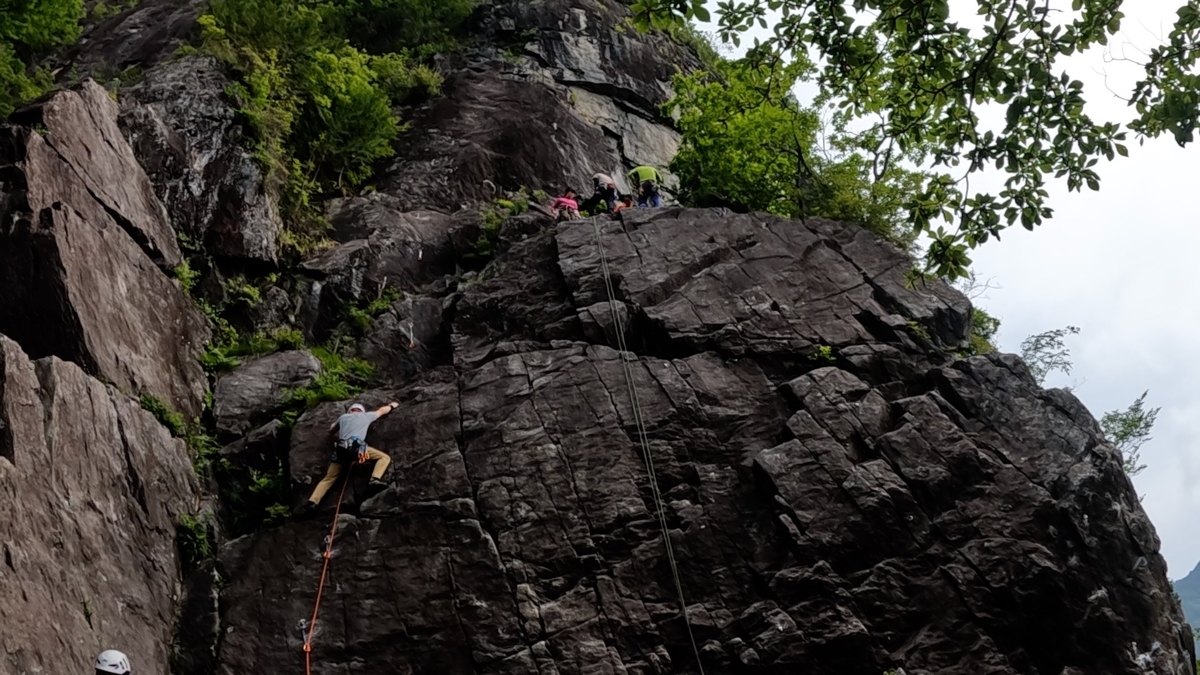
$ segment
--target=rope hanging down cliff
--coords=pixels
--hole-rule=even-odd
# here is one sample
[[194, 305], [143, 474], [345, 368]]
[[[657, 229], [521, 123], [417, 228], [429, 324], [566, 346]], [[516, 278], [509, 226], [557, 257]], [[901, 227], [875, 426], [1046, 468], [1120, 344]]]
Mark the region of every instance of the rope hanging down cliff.
[[683, 617], [693, 652], [701, 675], [705, 673], [691, 624], [675, 555], [669, 533], [669, 529], [646, 430], [639, 398], [628, 356], [633, 356], [627, 349], [624, 326], [616, 307], [616, 298], [597, 217], [592, 217], [592, 221], [614, 328], [616, 335], [620, 357], [632, 408], [634, 421], [640, 443], [665, 547]]
[[344, 480], [337, 502], [323, 556], [323, 564], [312, 614], [307, 630], [303, 647], [305, 662], [305, 675], [311, 675], [312, 638], [315, 631], [316, 624], [327, 576], [337, 529], [338, 520], [346, 489], [350, 482], [353, 466], [352, 464]]

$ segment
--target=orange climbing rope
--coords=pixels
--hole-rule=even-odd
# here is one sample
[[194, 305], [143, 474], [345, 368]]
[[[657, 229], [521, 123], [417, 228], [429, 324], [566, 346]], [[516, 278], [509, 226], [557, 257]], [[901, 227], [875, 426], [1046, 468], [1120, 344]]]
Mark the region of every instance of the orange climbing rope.
[[340, 510], [353, 468], [353, 463], [346, 472], [335, 510], [325, 550], [323, 554], [323, 565], [313, 610], [303, 648], [305, 656], [305, 675], [311, 675], [311, 656], [312, 648], [311, 643], [315, 628], [331, 558]]

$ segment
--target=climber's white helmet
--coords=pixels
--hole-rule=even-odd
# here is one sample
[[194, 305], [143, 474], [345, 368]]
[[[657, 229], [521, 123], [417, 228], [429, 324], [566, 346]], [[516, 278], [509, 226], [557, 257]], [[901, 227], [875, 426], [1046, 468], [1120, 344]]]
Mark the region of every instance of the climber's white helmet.
[[97, 657], [95, 667], [97, 673], [110, 673], [118, 675], [126, 675], [132, 672], [127, 658], [125, 654], [116, 650], [106, 650]]
[[365, 412], [365, 408], [362, 404], [356, 403], [349, 406], [349, 412], [353, 413], [357, 412], [360, 413]]

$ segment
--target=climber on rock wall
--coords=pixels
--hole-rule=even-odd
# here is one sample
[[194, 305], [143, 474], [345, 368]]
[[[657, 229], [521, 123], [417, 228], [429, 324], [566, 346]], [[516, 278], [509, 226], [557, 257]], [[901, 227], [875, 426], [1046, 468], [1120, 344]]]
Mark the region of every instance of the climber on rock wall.
[[132, 675], [132, 671], [129, 664], [128, 659], [124, 653], [116, 650], [106, 650], [97, 657], [95, 665], [95, 675]]
[[340, 416], [330, 427], [330, 432], [337, 431], [337, 439], [334, 444], [334, 450], [326, 474], [317, 485], [309, 499], [297, 511], [297, 516], [305, 515], [314, 509], [340, 476], [343, 466], [356, 462], [363, 463], [370, 461], [376, 462], [370, 481], [371, 490], [377, 491], [387, 486], [381, 479], [391, 462], [389, 455], [367, 445], [365, 440], [369, 427], [373, 422], [394, 410], [399, 404], [394, 401], [372, 412], [367, 412], [363, 405], [356, 403], [351, 405], [347, 413]]
[[571, 189], [567, 189], [562, 196], [555, 199], [551, 204], [550, 208], [558, 220], [576, 220], [580, 218], [579, 209], [575, 191]]
[[663, 207], [663, 202], [658, 188], [662, 181], [659, 172], [653, 166], [643, 165], [635, 168], [626, 175], [633, 186], [638, 189], [638, 206], [644, 206]]
[[597, 173], [593, 175], [594, 194], [583, 203], [581, 209], [591, 214], [595, 214], [597, 206], [602, 202], [606, 204], [605, 208], [608, 213], [614, 212], [618, 199], [618, 194], [615, 182], [612, 177], [602, 173]]
[[620, 196], [619, 201], [614, 210], [614, 214], [626, 209], [634, 206], [634, 198], [632, 194], [625, 194]]

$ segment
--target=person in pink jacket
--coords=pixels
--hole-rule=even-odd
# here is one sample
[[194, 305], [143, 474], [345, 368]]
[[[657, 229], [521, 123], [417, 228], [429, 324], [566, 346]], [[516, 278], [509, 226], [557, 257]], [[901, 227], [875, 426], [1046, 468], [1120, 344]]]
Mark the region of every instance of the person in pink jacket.
[[563, 196], [556, 198], [549, 207], [559, 220], [575, 220], [580, 218], [578, 202], [576, 200], [576, 193], [571, 189], [567, 189]]

